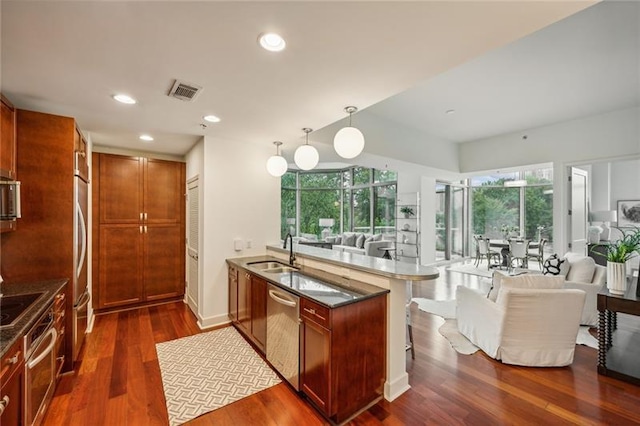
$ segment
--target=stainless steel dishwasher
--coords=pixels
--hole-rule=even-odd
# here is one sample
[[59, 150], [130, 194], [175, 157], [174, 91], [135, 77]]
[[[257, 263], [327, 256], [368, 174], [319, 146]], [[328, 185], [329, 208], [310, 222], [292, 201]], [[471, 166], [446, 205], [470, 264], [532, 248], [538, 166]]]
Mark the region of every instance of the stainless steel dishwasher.
[[267, 313], [267, 336], [266, 353], [267, 359], [277, 370], [295, 389], [299, 391], [299, 345], [300, 333], [299, 310], [299, 297], [292, 294], [273, 285], [269, 284], [268, 288]]

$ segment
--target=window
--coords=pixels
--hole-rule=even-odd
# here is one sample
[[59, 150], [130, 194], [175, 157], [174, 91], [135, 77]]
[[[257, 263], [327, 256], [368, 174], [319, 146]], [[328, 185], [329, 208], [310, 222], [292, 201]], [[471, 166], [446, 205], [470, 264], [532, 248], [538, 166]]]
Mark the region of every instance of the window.
[[309, 237], [320, 237], [322, 230], [319, 224], [320, 219], [329, 218], [334, 219], [335, 224], [330, 231], [334, 234], [346, 231], [382, 233], [393, 231], [395, 227], [395, 208], [397, 188], [397, 172], [388, 170], [381, 170], [358, 167], [351, 167], [346, 169], [333, 171], [289, 172], [282, 176], [281, 235], [283, 239], [288, 231], [296, 231], [298, 235]]
[[553, 213], [552, 187], [553, 177], [553, 168], [548, 168], [503, 174], [477, 177], [471, 178], [472, 192], [471, 206], [472, 212], [472, 232], [490, 238], [505, 238], [504, 230], [509, 229], [512, 235], [518, 235], [537, 242], [541, 237], [552, 241]]

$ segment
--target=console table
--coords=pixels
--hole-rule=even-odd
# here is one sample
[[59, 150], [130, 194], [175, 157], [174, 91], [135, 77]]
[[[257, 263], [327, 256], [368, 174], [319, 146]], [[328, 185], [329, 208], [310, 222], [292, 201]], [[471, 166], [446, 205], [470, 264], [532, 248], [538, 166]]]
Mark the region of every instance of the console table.
[[[597, 296], [597, 308], [599, 312], [598, 339], [598, 373], [635, 384], [640, 386], [640, 298], [636, 293], [637, 279], [630, 279], [625, 296], [611, 295], [605, 287]], [[618, 318], [619, 313], [628, 315], [623, 315]]]

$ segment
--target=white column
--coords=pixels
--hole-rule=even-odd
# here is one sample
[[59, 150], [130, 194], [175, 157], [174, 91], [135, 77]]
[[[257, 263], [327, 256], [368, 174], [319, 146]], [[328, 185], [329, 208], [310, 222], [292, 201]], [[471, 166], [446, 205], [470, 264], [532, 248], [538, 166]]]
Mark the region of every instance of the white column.
[[410, 388], [408, 380], [408, 375], [406, 371], [406, 304], [407, 302], [406, 281], [394, 279], [390, 279], [390, 292], [388, 296], [387, 325], [387, 369], [386, 374], [387, 380], [384, 387], [384, 396], [387, 401], [392, 401]]

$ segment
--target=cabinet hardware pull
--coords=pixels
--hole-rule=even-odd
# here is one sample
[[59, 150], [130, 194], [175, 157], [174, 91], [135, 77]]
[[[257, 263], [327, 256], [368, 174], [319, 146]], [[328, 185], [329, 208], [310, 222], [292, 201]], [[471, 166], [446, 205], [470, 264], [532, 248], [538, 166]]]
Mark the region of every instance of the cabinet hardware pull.
[[305, 311], [311, 314], [324, 321], [326, 318], [316, 313], [316, 310], [312, 308], [304, 308]]
[[10, 399], [8, 395], [5, 395], [0, 402], [0, 417], [8, 405], [10, 401]]
[[9, 364], [14, 364], [18, 363], [19, 356], [19, 352], [12, 357], [8, 359], [7, 359], [6, 363]]
[[145, 212], [144, 215], [144, 219], [146, 222], [147, 218], [147, 212]]
[[139, 228], [140, 230], [141, 235], [143, 232], [143, 228], [141, 224]]
[[139, 220], [142, 221], [143, 219], [143, 214], [144, 213], [140, 212]]
[[144, 233], [147, 233], [147, 227], [148, 226], [144, 225]]

